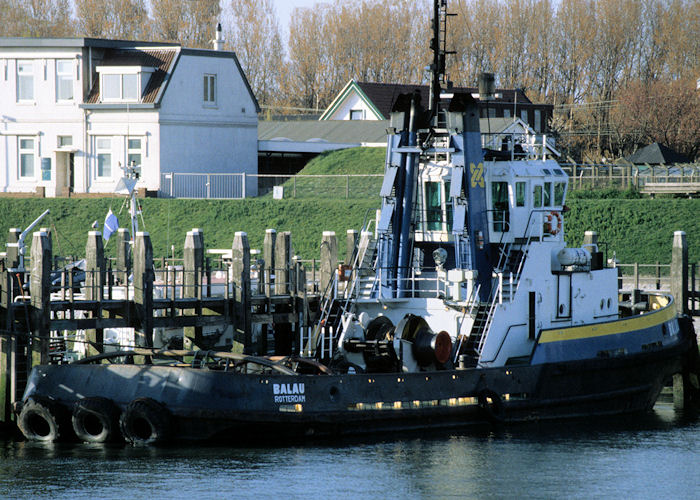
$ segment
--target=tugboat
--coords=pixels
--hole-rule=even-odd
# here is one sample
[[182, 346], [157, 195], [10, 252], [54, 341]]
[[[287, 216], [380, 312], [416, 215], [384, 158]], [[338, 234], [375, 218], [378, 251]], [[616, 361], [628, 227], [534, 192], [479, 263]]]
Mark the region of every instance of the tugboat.
[[[121, 438], [133, 443], [153, 443], [173, 440], [296, 438], [380, 433], [387, 436], [396, 431], [617, 414], [649, 410], [672, 375], [697, 370], [697, 343], [690, 318], [678, 313], [672, 295], [618, 291], [618, 269], [608, 266], [594, 240], [577, 249], [565, 246], [567, 175], [548, 153], [548, 143], [533, 137], [487, 136], [481, 134], [477, 104], [472, 96], [444, 90], [446, 1], [434, 1], [430, 99], [424, 110], [418, 92], [398, 97], [391, 116], [381, 208], [371, 230], [364, 227], [351, 266], [341, 268], [321, 301], [318, 325], [304, 339], [298, 356], [280, 358], [219, 352], [160, 351], [140, 348], [88, 358], [72, 364], [38, 366], [32, 371], [18, 417], [19, 427], [28, 439], [53, 440], [73, 433], [81, 440], [97, 443]], [[494, 79], [488, 75], [480, 79], [480, 99], [488, 99]], [[152, 364], [133, 364], [133, 356], [148, 357]], [[99, 364], [107, 357], [122, 363]]]

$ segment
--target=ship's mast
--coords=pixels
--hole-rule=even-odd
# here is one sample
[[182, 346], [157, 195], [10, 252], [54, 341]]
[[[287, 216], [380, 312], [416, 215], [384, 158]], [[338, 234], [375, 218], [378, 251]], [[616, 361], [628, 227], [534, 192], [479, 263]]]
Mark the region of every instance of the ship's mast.
[[443, 85], [449, 85], [446, 76], [446, 55], [456, 53], [453, 51], [446, 51], [446, 44], [447, 17], [456, 15], [447, 13], [447, 0], [433, 0], [433, 11], [432, 28], [433, 34], [430, 45], [433, 55], [433, 61], [429, 68], [431, 72], [429, 105], [430, 123], [433, 127], [437, 126], [440, 97]]

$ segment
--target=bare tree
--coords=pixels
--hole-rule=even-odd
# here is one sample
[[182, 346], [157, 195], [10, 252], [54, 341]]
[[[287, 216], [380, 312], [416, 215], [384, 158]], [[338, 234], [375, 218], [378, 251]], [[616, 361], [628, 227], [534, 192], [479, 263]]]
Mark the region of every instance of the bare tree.
[[35, 37], [53, 37], [70, 36], [74, 34], [73, 25], [71, 21], [71, 9], [70, 0], [20, 0], [19, 8], [24, 12], [20, 14], [26, 23], [26, 30], [24, 34]]
[[163, 40], [181, 42], [184, 46], [199, 47], [208, 47], [210, 42], [214, 35], [215, 26], [222, 12], [218, 0], [191, 0], [184, 2], [180, 0], [151, 0], [153, 19], [153, 36]]
[[85, 36], [130, 39], [138, 39], [145, 38], [151, 34], [146, 30], [149, 24], [145, 0], [75, 0], [76, 15], [79, 33]]
[[230, 17], [230, 27], [226, 31], [226, 38], [230, 46], [236, 53], [254, 92], [261, 105], [269, 105], [276, 97], [279, 92], [280, 77], [284, 60], [284, 53], [278, 20], [271, 0], [232, 0], [229, 5], [232, 13]]

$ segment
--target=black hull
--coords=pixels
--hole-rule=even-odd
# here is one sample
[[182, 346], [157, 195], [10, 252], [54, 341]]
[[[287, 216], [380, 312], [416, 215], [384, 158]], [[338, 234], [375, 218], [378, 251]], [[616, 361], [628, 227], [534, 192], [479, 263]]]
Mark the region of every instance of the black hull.
[[163, 404], [171, 421], [169, 439], [187, 441], [257, 441], [267, 439], [300, 439], [329, 436], [354, 436], [371, 433], [385, 434], [422, 429], [465, 427], [473, 425], [623, 414], [651, 410], [663, 387], [674, 374], [683, 372], [689, 353], [698, 350], [693, 336], [682, 343], [664, 350], [633, 356], [538, 365], [412, 373], [319, 375], [247, 374], [177, 367], [132, 365], [70, 365], [40, 366], [33, 370], [25, 398], [49, 399], [67, 415], [79, 399], [96, 396], [111, 399], [122, 412], [135, 398], [150, 398]]

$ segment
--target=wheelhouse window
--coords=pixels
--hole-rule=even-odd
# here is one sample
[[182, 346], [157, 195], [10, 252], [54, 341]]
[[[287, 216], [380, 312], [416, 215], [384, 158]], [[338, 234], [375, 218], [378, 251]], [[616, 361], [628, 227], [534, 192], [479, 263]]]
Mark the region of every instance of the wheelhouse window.
[[203, 80], [203, 101], [205, 105], [212, 106], [216, 104], [216, 75], [212, 74], [205, 74]]
[[73, 60], [56, 60], [56, 97], [57, 101], [69, 101], [74, 99], [73, 91]]
[[442, 206], [441, 183], [437, 182], [425, 182], [426, 204], [426, 225], [428, 230], [434, 231], [438, 231], [442, 229]]
[[36, 153], [35, 149], [36, 139], [27, 137], [18, 137], [19, 153], [19, 178], [33, 178], [34, 176]]
[[29, 60], [21, 61], [21, 60], [17, 62], [17, 101], [34, 101], [34, 80], [33, 61]]
[[111, 138], [105, 137], [97, 137], [96, 140], [97, 164], [97, 177], [111, 177], [112, 173], [112, 159]]
[[508, 189], [508, 182], [500, 181], [491, 183], [492, 212], [493, 216], [493, 230], [499, 232], [507, 232], [509, 229], [509, 212]]
[[561, 182], [554, 183], [554, 206], [563, 206], [566, 188], [566, 184]]
[[538, 208], [542, 207], [542, 186], [540, 185], [535, 185], [533, 188], [533, 207]]
[[544, 184], [544, 188], [543, 192], [544, 200], [543, 206], [548, 207], [552, 206], [551, 199], [551, 193], [552, 183], [550, 182], [545, 182]]
[[519, 207], [524, 207], [526, 203], [526, 182], [515, 182], [516, 206]]

